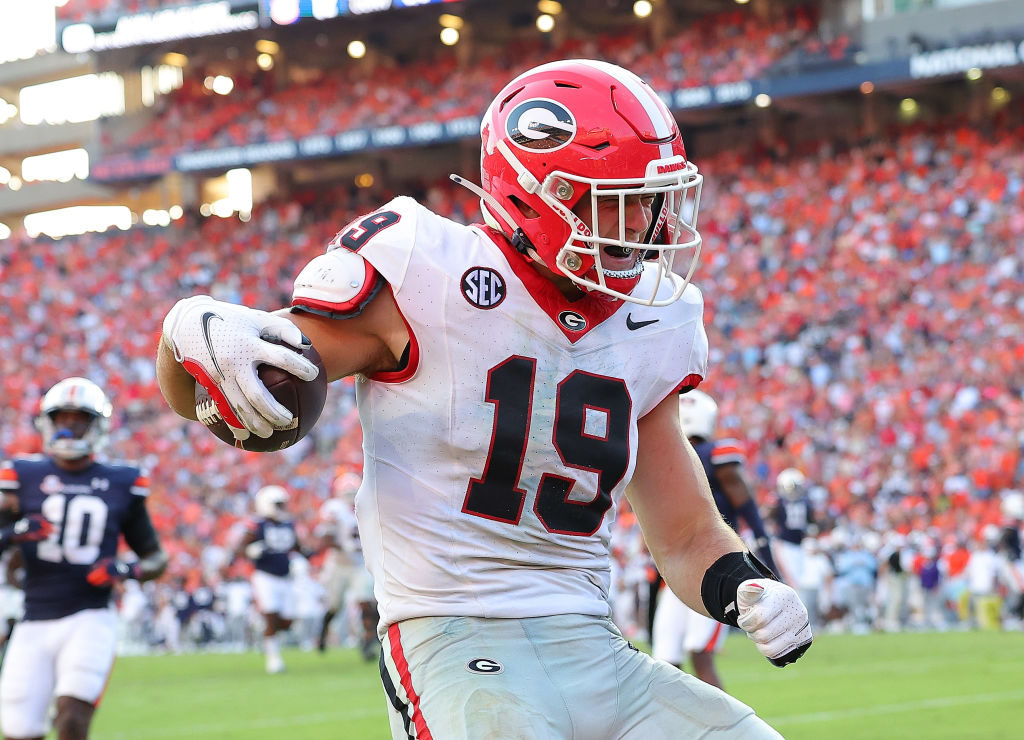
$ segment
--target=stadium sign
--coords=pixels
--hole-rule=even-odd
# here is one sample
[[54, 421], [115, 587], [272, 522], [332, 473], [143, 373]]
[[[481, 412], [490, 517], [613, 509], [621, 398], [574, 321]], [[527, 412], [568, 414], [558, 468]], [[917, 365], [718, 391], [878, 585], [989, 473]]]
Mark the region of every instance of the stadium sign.
[[715, 86], [701, 86], [679, 89], [675, 91], [668, 104], [677, 109], [685, 109], [744, 103], [754, 97], [754, 86], [750, 80], [742, 80], [734, 82], [723, 83]]
[[262, 17], [277, 25], [290, 25], [305, 19], [325, 20], [342, 16], [357, 15], [380, 12], [398, 8], [414, 7], [433, 4], [451, 2], [456, 0], [259, 0], [259, 7]]
[[[373, 150], [457, 140], [479, 131], [480, 117], [468, 116], [441, 123], [431, 122], [406, 127], [397, 125], [371, 129], [358, 129], [346, 131], [333, 136], [315, 135], [296, 140], [288, 140], [182, 153], [160, 163], [167, 169], [185, 172], [232, 168], [281, 161], [345, 155], [360, 151]], [[143, 174], [152, 174], [152, 162], [146, 168], [142, 162], [134, 169], [128, 161], [115, 159], [106, 167], [102, 161], [93, 168], [94, 179], [126, 179]]]
[[190, 38], [202, 37], [255, 29], [261, 25], [257, 2], [233, 3], [228, 0], [218, 0], [194, 5], [168, 8], [151, 12], [120, 16], [113, 22], [75, 23], [64, 26], [60, 32], [60, 46], [68, 53], [94, 52]]
[[962, 73], [972, 68], [985, 69], [1012, 66], [1024, 63], [1024, 41], [1004, 41], [995, 43], [956, 47], [920, 53], [910, 57], [910, 77], [917, 79]]

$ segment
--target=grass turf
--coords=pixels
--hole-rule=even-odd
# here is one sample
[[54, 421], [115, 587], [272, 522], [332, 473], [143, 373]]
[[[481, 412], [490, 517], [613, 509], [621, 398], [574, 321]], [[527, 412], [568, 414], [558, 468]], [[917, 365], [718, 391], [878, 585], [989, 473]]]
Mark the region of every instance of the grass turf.
[[[740, 633], [732, 632], [719, 659], [719, 670], [728, 691], [752, 706], [787, 738], [851, 738], [984, 738], [992, 740], [1024, 737], [1024, 634], [971, 632], [852, 635], [822, 635], [801, 662], [780, 670], [769, 665]], [[92, 740], [170, 740], [189, 737], [216, 740], [298, 738], [305, 740], [385, 740], [389, 738], [384, 699], [375, 663], [365, 663], [354, 650], [334, 650], [324, 654], [286, 651], [287, 674], [266, 676], [259, 654], [202, 654], [120, 658], [93, 727]]]

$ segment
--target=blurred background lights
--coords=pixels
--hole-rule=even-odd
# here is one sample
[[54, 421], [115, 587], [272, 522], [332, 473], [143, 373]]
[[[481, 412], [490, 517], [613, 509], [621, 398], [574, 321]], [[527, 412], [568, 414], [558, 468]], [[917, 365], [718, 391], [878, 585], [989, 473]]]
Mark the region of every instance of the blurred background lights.
[[461, 17], [452, 14], [444, 13], [439, 18], [439, 22], [442, 27], [447, 28], [453, 28], [459, 30], [463, 29], [464, 23]]
[[460, 33], [456, 28], [446, 27], [440, 33], [440, 39], [443, 44], [447, 46], [452, 46], [458, 43], [460, 37]]
[[367, 51], [365, 43], [362, 41], [357, 39], [350, 42], [347, 47], [347, 52], [350, 57], [354, 59], [360, 59], [364, 57]]

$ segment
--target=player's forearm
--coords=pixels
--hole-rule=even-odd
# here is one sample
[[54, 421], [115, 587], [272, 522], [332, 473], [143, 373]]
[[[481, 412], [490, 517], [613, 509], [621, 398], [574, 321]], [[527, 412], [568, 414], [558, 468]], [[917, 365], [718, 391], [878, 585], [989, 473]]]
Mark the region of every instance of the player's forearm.
[[708, 519], [702, 528], [679, 534], [674, 540], [652, 548], [652, 555], [664, 580], [677, 596], [693, 609], [704, 614], [708, 614], [700, 591], [704, 575], [717, 560], [728, 553], [746, 551], [744, 543], [724, 521], [717, 517], [717, 521]]
[[159, 343], [156, 361], [157, 378], [161, 392], [170, 407], [182, 417], [192, 420], [196, 420], [195, 401], [195, 381], [175, 358], [173, 350], [167, 338], [162, 336]]
[[664, 409], [660, 406], [640, 422], [635, 474], [627, 494], [640, 523], [648, 548], [666, 582], [681, 600], [695, 610], [706, 613], [701, 596], [701, 583], [706, 570], [724, 554], [746, 550], [740, 539], [724, 521], [714, 503], [703, 467], [696, 453], [679, 431], [671, 416], [663, 418]]

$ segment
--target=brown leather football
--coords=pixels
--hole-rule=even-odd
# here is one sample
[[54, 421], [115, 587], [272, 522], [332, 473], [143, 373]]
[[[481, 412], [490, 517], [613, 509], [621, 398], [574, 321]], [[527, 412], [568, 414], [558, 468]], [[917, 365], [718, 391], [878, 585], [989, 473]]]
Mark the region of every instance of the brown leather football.
[[317, 377], [310, 381], [304, 381], [274, 366], [264, 364], [257, 367], [258, 376], [276, 400], [292, 412], [295, 422], [291, 428], [275, 431], [269, 438], [262, 438], [253, 434], [245, 441], [237, 440], [218, 411], [215, 403], [204, 387], [197, 383], [195, 393], [196, 412], [199, 419], [217, 438], [234, 447], [248, 451], [265, 452], [281, 450], [291, 446], [300, 440], [312, 429], [323, 410], [327, 394], [326, 370], [318, 352], [311, 346], [300, 353], [320, 368]]

